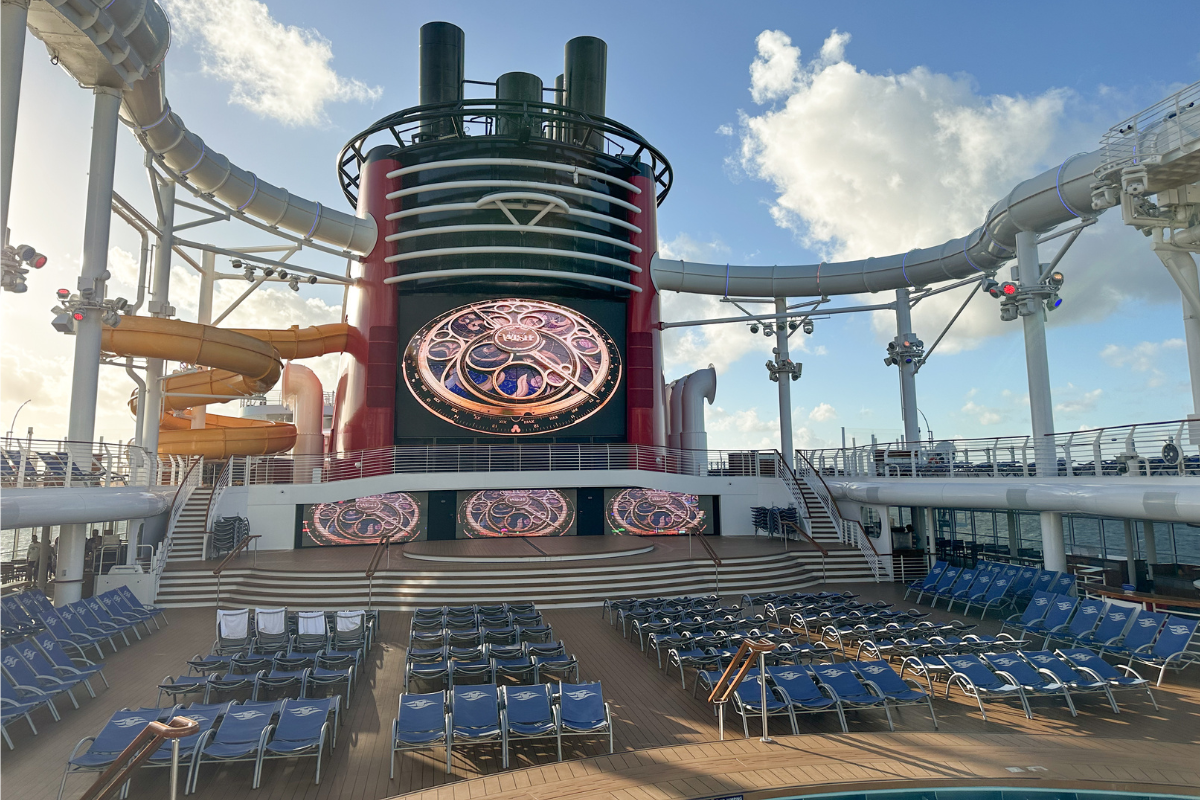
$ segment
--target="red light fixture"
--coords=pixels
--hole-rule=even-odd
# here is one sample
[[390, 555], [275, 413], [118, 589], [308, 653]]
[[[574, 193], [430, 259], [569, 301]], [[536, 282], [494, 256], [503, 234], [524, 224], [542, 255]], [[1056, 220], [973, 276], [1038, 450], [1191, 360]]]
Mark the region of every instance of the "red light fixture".
[[73, 319], [77, 321], [81, 321], [85, 318], [83, 312], [79, 311], [75, 311], [72, 315]]
[[1017, 293], [1018, 287], [1014, 284], [1010, 282], [1006, 282], [1001, 285], [1000, 290], [1003, 295], [1011, 297]]
[[61, 301], [65, 301], [69, 299], [70, 293], [70, 289], [61, 288], [56, 291], [57, 298]]

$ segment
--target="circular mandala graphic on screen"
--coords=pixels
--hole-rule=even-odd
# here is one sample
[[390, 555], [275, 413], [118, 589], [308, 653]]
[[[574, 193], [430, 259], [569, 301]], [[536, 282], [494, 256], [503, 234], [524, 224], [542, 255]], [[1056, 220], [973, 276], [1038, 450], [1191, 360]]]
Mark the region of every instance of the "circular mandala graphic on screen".
[[695, 495], [666, 491], [635, 488], [621, 491], [611, 498], [608, 508], [609, 522], [615, 533], [627, 535], [702, 534], [706, 526], [705, 513], [699, 508], [699, 498]]
[[459, 508], [459, 521], [466, 538], [510, 537], [517, 536], [564, 536], [574, 523], [575, 511], [567, 497], [561, 491], [537, 489], [533, 490], [486, 490], [475, 492], [468, 496]]
[[616, 345], [600, 326], [575, 310], [548, 302], [523, 299], [488, 300], [459, 307], [432, 320], [415, 333], [404, 351], [403, 370], [406, 383], [418, 401], [437, 416], [466, 429], [496, 435], [541, 434], [566, 428], [595, 413], [607, 403], [621, 379], [621, 360]]
[[377, 544], [381, 536], [391, 533], [389, 540], [395, 544], [415, 540], [419, 534], [420, 512], [418, 504], [412, 495], [400, 491], [354, 499], [313, 505], [311, 510], [312, 524], [308, 531], [310, 537], [319, 545]]

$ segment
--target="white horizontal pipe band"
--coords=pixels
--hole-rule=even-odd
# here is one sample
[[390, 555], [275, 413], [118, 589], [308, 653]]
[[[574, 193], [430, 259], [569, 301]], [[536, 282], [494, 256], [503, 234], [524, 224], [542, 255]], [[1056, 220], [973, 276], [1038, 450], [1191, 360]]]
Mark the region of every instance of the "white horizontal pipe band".
[[[385, 221], [392, 221], [427, 214], [456, 211], [476, 210], [478, 206], [476, 202], [456, 203], [424, 206], [391, 213], [385, 216]], [[599, 213], [572, 208], [568, 211], [564, 212], [552, 209], [551, 213], [565, 213], [571, 216], [596, 220], [615, 225], [629, 230], [635, 233], [642, 233], [642, 228], [620, 219]]]
[[642, 252], [641, 248], [614, 238], [598, 234], [561, 228], [523, 225], [499, 224], [479, 224], [477, 225], [467, 225], [445, 226], [410, 230], [385, 237], [385, 241], [392, 242], [432, 235], [461, 232], [502, 232], [541, 233], [578, 238], [602, 242], [638, 253]]
[[482, 209], [489, 205], [503, 201], [523, 201], [522, 209], [527, 210], [524, 201], [530, 201], [546, 203], [565, 211], [569, 211], [570, 207], [565, 200], [554, 195], [538, 192], [518, 192], [498, 192], [484, 196], [475, 202], [475, 208]]
[[457, 255], [502, 254], [527, 255], [550, 255], [604, 263], [638, 273], [642, 271], [638, 266], [609, 257], [561, 249], [505, 246], [483, 246], [479, 247], [460, 247], [438, 248], [388, 256], [384, 260], [387, 264], [433, 257]]
[[390, 179], [427, 170], [456, 168], [475, 166], [516, 166], [547, 169], [590, 177], [617, 185], [639, 195], [643, 191], [633, 184], [599, 171], [551, 161], [505, 158], [468, 158], [433, 162], [414, 165], [391, 171], [386, 176]]
[[579, 188], [574, 186], [516, 180], [465, 180], [463, 181], [448, 181], [421, 185], [391, 192], [386, 195], [386, 199], [392, 200], [428, 192], [475, 188], [526, 188], [577, 195], [606, 202], [640, 214], [640, 208], [623, 200], [598, 192]]
[[530, 269], [480, 268], [470, 268], [468, 269], [438, 270], [390, 277], [384, 280], [384, 284], [395, 284], [425, 279], [451, 279], [474, 276], [502, 276], [547, 277], [563, 280], [575, 281], [613, 286], [627, 289], [639, 294], [643, 289], [632, 284], [614, 279], [591, 275], [558, 271]]

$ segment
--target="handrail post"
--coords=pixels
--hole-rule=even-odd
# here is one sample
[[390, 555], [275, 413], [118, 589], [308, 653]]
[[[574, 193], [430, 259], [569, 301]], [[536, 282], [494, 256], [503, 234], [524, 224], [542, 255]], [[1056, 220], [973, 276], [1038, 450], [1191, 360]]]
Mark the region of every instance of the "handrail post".
[[769, 735], [768, 724], [769, 718], [767, 704], [766, 666], [765, 661], [766, 651], [759, 651], [759, 670], [760, 668], [759, 680], [761, 693], [762, 735], [759, 742], [766, 743], [772, 743], [773, 741]]
[[179, 739], [172, 739], [172, 748], [170, 782], [170, 800], [176, 800], [177, 796], [178, 782], [179, 752]]

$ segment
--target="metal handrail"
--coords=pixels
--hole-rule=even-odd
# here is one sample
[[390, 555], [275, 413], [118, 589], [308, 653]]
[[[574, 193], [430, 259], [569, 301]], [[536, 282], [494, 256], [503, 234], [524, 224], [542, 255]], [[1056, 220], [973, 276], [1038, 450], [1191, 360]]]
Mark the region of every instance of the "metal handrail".
[[[807, 457], [800, 451], [795, 451], [807, 466], [807, 472], [816, 476], [820, 483], [821, 491], [813, 491], [825, 507], [838, 531], [839, 537], [845, 544], [854, 544], [863, 555], [871, 569], [877, 583], [881, 578], [882, 559], [859, 520], [847, 521], [842, 514], [835, 498], [824, 478]], [[859, 529], [858, 534], [851, 534], [846, 527], [851, 524], [857, 524]], [[853, 541], [846, 541], [852, 537]]]
[[769, 741], [767, 734], [768, 717], [767, 712], [765, 654], [774, 651], [776, 647], [775, 643], [765, 639], [758, 640], [744, 639], [740, 645], [732, 660], [713, 687], [707, 701], [718, 705], [719, 729], [719, 736], [722, 741], [724, 737], [724, 714], [725, 706], [740, 684], [753, 663], [754, 656], [758, 655], [760, 668], [760, 684], [763, 692], [762, 705], [763, 741]]
[[[715, 590], [718, 597], [721, 595], [720, 587], [719, 570], [722, 565], [722, 561], [715, 551], [701, 534], [699, 540], [702, 547], [714, 565]], [[695, 537], [695, 533], [689, 533], [689, 536]]]
[[366, 569], [364, 576], [368, 578], [369, 586], [368, 610], [373, 610], [373, 579], [378, 570], [379, 564], [386, 551], [390, 563], [390, 554], [391, 534], [386, 533], [381, 535]]
[[229, 562], [243, 550], [249, 546], [253, 540], [261, 539], [261, 535], [248, 535], [242, 541], [238, 543], [213, 571], [212, 574], [219, 577], [226, 567]]
[[155, 753], [164, 740], [172, 740], [172, 753], [170, 787], [170, 796], [173, 800], [177, 795], [177, 779], [179, 756], [178, 740], [199, 732], [199, 723], [187, 717], [176, 716], [167, 723], [155, 721], [149, 722], [120, 754], [83, 794], [79, 800], [103, 800], [125, 783], [136, 770]]
[[[828, 550], [813, 538], [809, 533], [805, 531], [798, 525], [788, 520], [781, 520], [781, 524], [792, 527], [799, 534], [810, 542], [814, 546], [818, 549], [821, 554], [822, 572], [822, 582], [825, 582], [827, 578], [826, 561], [828, 554]], [[786, 535], [784, 538], [786, 544]]]

